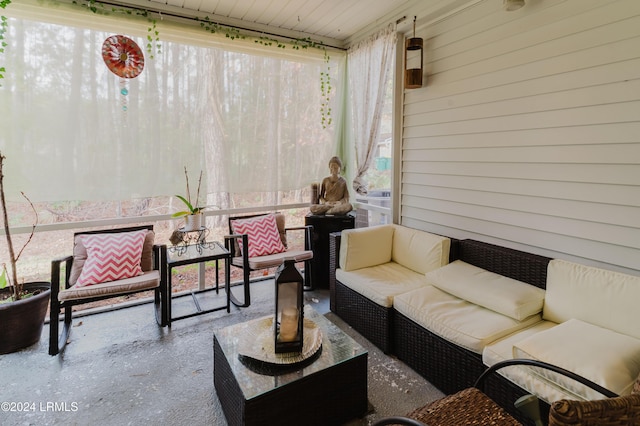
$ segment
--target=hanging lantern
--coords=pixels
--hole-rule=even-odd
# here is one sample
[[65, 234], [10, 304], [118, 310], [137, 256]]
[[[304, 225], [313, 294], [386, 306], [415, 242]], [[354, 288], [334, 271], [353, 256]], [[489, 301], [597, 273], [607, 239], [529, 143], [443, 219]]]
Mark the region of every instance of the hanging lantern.
[[275, 275], [275, 319], [274, 323], [275, 343], [275, 353], [287, 353], [294, 352], [301, 353], [303, 346], [303, 285], [304, 281], [302, 276], [295, 265], [295, 259], [291, 258], [285, 260], [277, 269]]
[[415, 37], [416, 18], [414, 15], [413, 32], [413, 37], [406, 40], [405, 47], [405, 88], [410, 89], [418, 88], [422, 87], [423, 71], [423, 39]]

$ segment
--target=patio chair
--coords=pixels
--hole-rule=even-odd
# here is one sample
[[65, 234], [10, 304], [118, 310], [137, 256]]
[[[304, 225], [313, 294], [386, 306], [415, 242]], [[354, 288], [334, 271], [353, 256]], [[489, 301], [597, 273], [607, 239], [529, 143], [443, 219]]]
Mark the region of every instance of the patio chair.
[[[229, 229], [230, 235], [225, 236], [225, 246], [231, 253], [231, 266], [242, 269], [243, 273], [244, 300], [240, 301], [231, 293], [231, 301], [236, 307], [250, 307], [250, 271], [261, 270], [277, 267], [282, 264], [285, 259], [292, 258], [297, 262], [304, 262], [304, 273], [305, 289], [312, 289], [311, 276], [311, 262], [313, 258], [312, 243], [312, 233], [313, 227], [309, 225], [286, 228], [285, 223], [285, 218], [282, 213], [229, 217]], [[287, 234], [291, 231], [299, 231], [304, 232], [304, 249], [292, 249], [288, 248]], [[243, 249], [248, 246], [248, 250]]]
[[[483, 393], [484, 383], [490, 375], [502, 368], [515, 365], [525, 365], [546, 369], [566, 376], [604, 395], [607, 399], [588, 401], [559, 400], [551, 404], [548, 421], [548, 426], [593, 425], [608, 426], [640, 425], [640, 378], [639, 376], [633, 395], [620, 396], [583, 377], [554, 365], [539, 361], [527, 359], [513, 359], [500, 362], [487, 369], [477, 380], [473, 387], [465, 389], [419, 408], [404, 416], [387, 417], [375, 422], [373, 426], [397, 425], [420, 426], [460, 426], [469, 425], [486, 426], [490, 425], [513, 426], [522, 425], [505, 410]], [[541, 418], [537, 396], [525, 395], [514, 402], [516, 407], [537, 426], [545, 424]]]
[[[72, 308], [79, 305], [145, 291], [153, 290], [156, 321], [161, 326], [166, 326], [167, 320], [166, 249], [166, 245], [154, 245], [154, 237], [153, 226], [139, 226], [134, 227], [74, 233], [74, 254], [53, 260], [51, 270], [50, 331], [49, 354], [56, 355], [63, 350], [69, 338], [72, 322]], [[63, 326], [62, 333], [58, 337], [59, 331], [60, 313], [64, 310]], [[64, 286], [61, 280], [61, 265], [64, 265]]]

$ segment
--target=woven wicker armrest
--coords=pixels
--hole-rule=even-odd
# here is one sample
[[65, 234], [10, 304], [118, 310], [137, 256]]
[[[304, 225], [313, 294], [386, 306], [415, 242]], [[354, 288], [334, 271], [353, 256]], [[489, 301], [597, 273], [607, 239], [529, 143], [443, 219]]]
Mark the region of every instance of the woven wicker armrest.
[[592, 425], [607, 426], [636, 425], [640, 425], [640, 394], [633, 394], [631, 395], [621, 396], [607, 399], [588, 401], [559, 400], [551, 404], [549, 419], [549, 426]]
[[336, 312], [336, 270], [339, 266], [339, 260], [341, 237], [341, 232], [334, 232], [329, 234], [329, 278], [330, 300], [330, 309], [332, 312]]

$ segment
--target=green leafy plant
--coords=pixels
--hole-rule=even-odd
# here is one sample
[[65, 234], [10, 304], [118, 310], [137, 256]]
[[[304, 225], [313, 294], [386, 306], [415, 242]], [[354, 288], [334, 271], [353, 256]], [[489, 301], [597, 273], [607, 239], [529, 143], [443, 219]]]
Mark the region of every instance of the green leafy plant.
[[4, 179], [4, 161], [6, 158], [0, 151], [0, 203], [2, 210], [4, 227], [11, 267], [9, 275], [6, 264], [2, 264], [2, 272], [0, 276], [0, 289], [8, 287], [12, 288], [11, 297], [5, 301], [16, 301], [29, 296], [23, 293], [22, 283], [18, 280], [17, 267], [17, 262], [34, 235], [38, 220], [38, 216], [34, 206], [26, 195], [22, 191], [21, 194], [29, 203], [35, 215], [35, 221], [30, 236], [17, 254], [15, 252], [9, 226], [7, 209], [5, 196]]
[[179, 211], [173, 214], [172, 213], [172, 217], [180, 217], [195, 214], [201, 213], [207, 206], [199, 206], [198, 202], [200, 195], [201, 183], [203, 174], [202, 170], [200, 173], [196, 195], [195, 199], [195, 203], [192, 203], [187, 167], [185, 166], [184, 170], [185, 174], [186, 184], [186, 197], [179, 195], [174, 195], [179, 199], [187, 206], [187, 210]]

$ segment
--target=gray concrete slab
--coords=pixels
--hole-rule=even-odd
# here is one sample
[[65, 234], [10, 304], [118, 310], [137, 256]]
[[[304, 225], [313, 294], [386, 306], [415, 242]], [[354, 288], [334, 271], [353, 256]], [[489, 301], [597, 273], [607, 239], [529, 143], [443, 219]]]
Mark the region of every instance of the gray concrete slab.
[[[0, 356], [0, 424], [5, 425], [148, 425], [227, 425], [213, 386], [213, 363], [212, 342], [215, 331], [228, 325], [271, 314], [274, 308], [273, 293], [273, 280], [252, 283], [252, 305], [244, 310], [232, 306], [230, 314], [224, 310], [174, 322], [171, 328], [159, 328], [155, 322], [152, 303], [75, 319], [69, 344], [61, 355], [53, 357], [48, 355], [48, 324], [44, 327], [42, 339], [38, 344], [17, 353]], [[305, 292], [305, 302], [324, 314], [369, 350], [369, 396], [371, 412], [363, 418], [348, 422], [349, 426], [366, 425], [385, 415], [403, 414], [442, 395], [435, 388], [396, 359], [383, 354], [329, 311], [328, 290]], [[188, 297], [174, 300], [174, 312], [193, 308]], [[211, 292], [204, 303], [216, 304], [224, 301], [224, 292], [218, 296]]]

